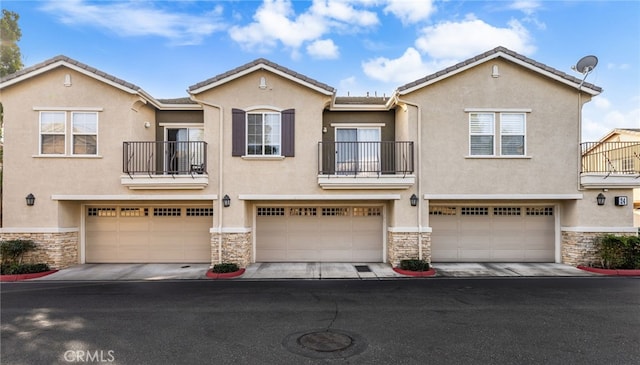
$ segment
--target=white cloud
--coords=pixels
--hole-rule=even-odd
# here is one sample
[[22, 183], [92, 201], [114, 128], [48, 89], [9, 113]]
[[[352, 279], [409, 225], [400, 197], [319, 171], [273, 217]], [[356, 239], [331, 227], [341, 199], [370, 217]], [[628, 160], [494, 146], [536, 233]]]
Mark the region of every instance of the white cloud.
[[330, 38], [325, 40], [317, 40], [313, 42], [307, 46], [307, 53], [311, 56], [315, 58], [322, 59], [335, 59], [339, 57], [339, 52], [338, 48]]
[[603, 109], [598, 105], [597, 101], [600, 96], [596, 96], [591, 102], [585, 105], [583, 113], [583, 130], [582, 141], [597, 141], [612, 130], [616, 128], [640, 128], [640, 108], [630, 109], [631, 110], [610, 109], [608, 100], [606, 103], [608, 108]]
[[526, 55], [534, 53], [536, 49], [532, 44], [532, 40], [528, 31], [516, 20], [511, 20], [506, 27], [502, 28], [493, 26], [471, 15], [466, 20], [459, 22], [445, 22], [423, 28], [420, 36], [416, 41], [416, 47], [421, 51], [436, 59], [455, 59], [459, 61], [468, 58], [499, 46], [504, 46], [516, 52]]
[[541, 3], [539, 1], [533, 0], [520, 0], [516, 1], [512, 2], [514, 3], [510, 3], [508, 7], [511, 9], [517, 10], [521, 11], [526, 14], [529, 15], [533, 14], [537, 9], [541, 7]]
[[600, 96], [598, 96], [591, 100], [596, 108], [601, 109], [608, 109], [611, 107], [611, 103], [607, 98]]
[[[379, 21], [376, 14], [370, 11], [357, 9], [349, 1], [323, 0], [315, 0], [312, 5], [306, 12], [296, 15], [291, 0], [264, 0], [263, 4], [259, 7], [253, 17], [253, 22], [243, 26], [233, 26], [229, 31], [230, 37], [245, 49], [267, 51], [271, 50], [280, 44], [292, 50], [292, 54], [298, 54], [298, 48], [307, 42], [317, 41], [324, 35], [335, 29], [369, 27], [377, 25]], [[310, 50], [316, 50], [312, 45]]]
[[370, 78], [386, 82], [403, 83], [418, 79], [427, 75], [430, 71], [429, 67], [424, 63], [420, 54], [416, 49], [409, 47], [401, 57], [394, 59], [390, 59], [381, 57], [363, 62], [362, 67], [365, 74]]
[[607, 66], [608, 69], [617, 70], [627, 70], [631, 68], [630, 65], [625, 63], [623, 64], [608, 63]]
[[124, 37], [135, 36], [157, 36], [167, 38], [173, 45], [192, 45], [201, 43], [204, 37], [223, 29], [224, 25], [221, 17], [223, 8], [218, 5], [209, 12], [199, 16], [171, 12], [152, 7], [149, 2], [109, 2], [87, 3], [83, 0], [69, 0], [67, 1], [51, 1], [45, 4], [41, 9], [58, 17], [61, 22], [71, 25], [93, 26]]
[[405, 25], [417, 23], [428, 19], [436, 10], [432, 0], [421, 1], [409, 0], [389, 0], [387, 5], [384, 9], [385, 14], [391, 13], [400, 19], [403, 24]]

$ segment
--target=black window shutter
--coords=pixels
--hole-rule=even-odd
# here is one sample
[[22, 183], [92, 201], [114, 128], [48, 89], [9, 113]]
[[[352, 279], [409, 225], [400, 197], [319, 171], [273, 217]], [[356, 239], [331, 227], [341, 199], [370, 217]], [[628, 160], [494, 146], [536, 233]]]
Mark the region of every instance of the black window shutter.
[[245, 155], [246, 149], [245, 143], [246, 139], [246, 126], [245, 111], [238, 109], [232, 109], [232, 156], [241, 156]]
[[286, 157], [294, 157], [295, 153], [295, 109], [288, 109], [281, 112], [282, 120], [282, 155]]

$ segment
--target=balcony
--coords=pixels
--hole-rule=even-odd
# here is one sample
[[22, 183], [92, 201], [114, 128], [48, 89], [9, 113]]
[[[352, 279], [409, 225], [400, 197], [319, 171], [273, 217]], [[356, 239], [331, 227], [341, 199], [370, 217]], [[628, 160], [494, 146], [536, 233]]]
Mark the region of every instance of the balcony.
[[140, 141], [138, 142], [123, 142], [123, 174], [121, 178], [121, 184], [131, 189], [202, 189], [208, 185], [207, 162], [207, 143], [202, 141]]
[[586, 188], [636, 188], [640, 187], [640, 142], [586, 142], [581, 144], [581, 152], [582, 158], [580, 175], [581, 181], [581, 185]]
[[324, 189], [406, 189], [415, 184], [414, 167], [414, 153], [413, 142], [408, 141], [402, 142], [387, 141], [379, 142], [318, 142], [318, 183]]

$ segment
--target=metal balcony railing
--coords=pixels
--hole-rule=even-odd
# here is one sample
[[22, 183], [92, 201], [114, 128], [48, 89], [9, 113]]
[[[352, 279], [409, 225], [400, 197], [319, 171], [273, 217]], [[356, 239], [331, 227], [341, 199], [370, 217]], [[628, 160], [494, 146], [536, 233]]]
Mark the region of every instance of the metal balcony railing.
[[182, 175], [207, 174], [207, 143], [203, 141], [132, 141], [123, 143], [123, 172], [129, 175], [146, 174], [150, 176], [155, 175]]
[[414, 170], [414, 150], [412, 141], [389, 142], [318, 142], [318, 169], [319, 175], [354, 175], [411, 174]]
[[640, 142], [585, 142], [581, 144], [582, 158], [581, 173], [597, 173], [610, 175], [611, 174], [628, 174], [626, 175], [640, 174]]

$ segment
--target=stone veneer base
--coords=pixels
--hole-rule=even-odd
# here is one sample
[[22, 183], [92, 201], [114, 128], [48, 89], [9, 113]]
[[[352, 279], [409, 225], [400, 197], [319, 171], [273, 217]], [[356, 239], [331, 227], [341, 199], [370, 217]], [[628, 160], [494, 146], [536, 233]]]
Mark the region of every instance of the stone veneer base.
[[18, 239], [27, 240], [32, 240], [36, 245], [36, 251], [25, 254], [23, 261], [33, 263], [47, 263], [51, 268], [58, 269], [63, 269], [79, 263], [79, 234], [76, 230], [75, 232], [49, 233], [0, 233], [0, 240], [14, 240]]

